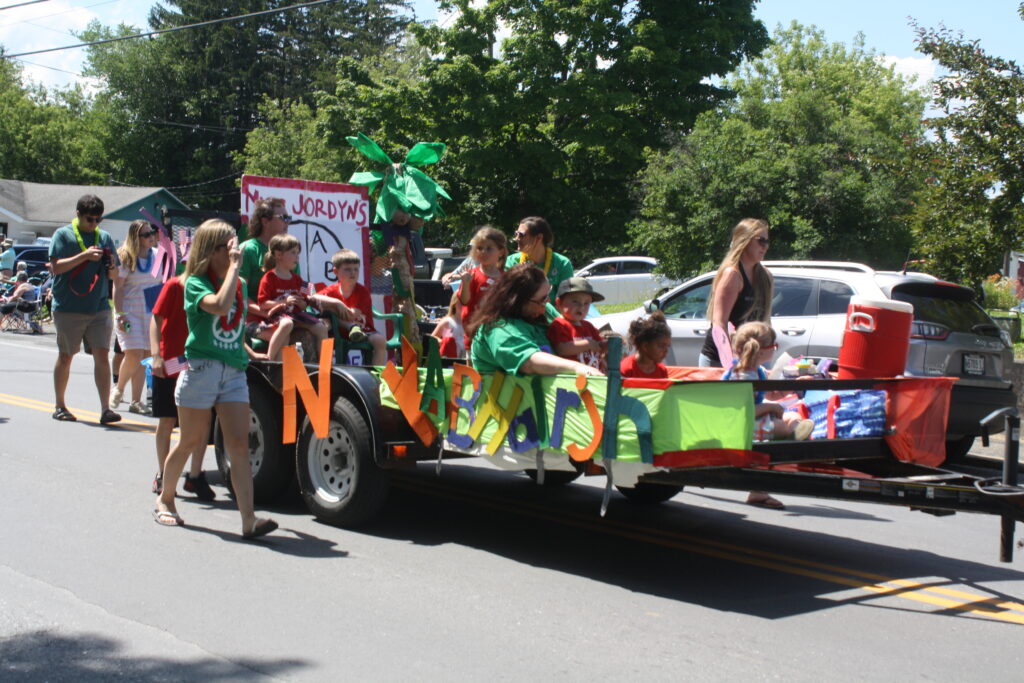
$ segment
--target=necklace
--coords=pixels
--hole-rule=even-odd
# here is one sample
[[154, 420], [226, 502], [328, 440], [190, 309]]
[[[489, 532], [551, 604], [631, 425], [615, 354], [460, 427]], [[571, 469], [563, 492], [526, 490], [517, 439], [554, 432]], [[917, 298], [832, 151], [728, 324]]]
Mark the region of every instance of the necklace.
[[[553, 251], [551, 248], [546, 248], [545, 260], [543, 270], [546, 277], [550, 270], [552, 261]], [[525, 263], [529, 260], [526, 252], [520, 252], [519, 264]]]

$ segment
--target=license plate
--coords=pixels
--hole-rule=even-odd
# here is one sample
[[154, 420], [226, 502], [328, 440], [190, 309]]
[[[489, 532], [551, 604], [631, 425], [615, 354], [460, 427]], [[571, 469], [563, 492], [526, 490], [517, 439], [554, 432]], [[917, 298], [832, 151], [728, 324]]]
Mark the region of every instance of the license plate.
[[964, 374], [975, 375], [985, 375], [985, 359], [983, 355], [975, 354], [964, 354], [963, 359], [963, 368]]

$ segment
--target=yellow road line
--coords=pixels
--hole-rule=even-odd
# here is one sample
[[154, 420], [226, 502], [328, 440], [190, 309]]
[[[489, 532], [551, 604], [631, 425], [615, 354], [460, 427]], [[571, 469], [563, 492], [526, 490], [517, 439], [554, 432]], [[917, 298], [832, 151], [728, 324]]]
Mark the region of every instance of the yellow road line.
[[[466, 501], [477, 505], [625, 538], [654, 544], [842, 585], [976, 615], [1024, 625], [1024, 604], [1000, 601], [978, 594], [929, 586], [908, 580], [887, 578], [883, 576], [777, 554], [679, 534], [644, 529], [616, 520], [599, 520], [569, 511], [553, 511], [529, 501], [486, 498], [420, 480], [415, 483], [396, 479], [397, 486], [411, 490], [429, 489], [433, 495]], [[964, 600], [949, 599], [935, 593], [959, 597]], [[853, 578], [858, 577], [881, 579], [874, 582]]]
[[[26, 408], [40, 412], [52, 413], [55, 407], [52, 403], [29, 398], [0, 393], [0, 403]], [[117, 428], [146, 433], [155, 433], [156, 425], [123, 418], [120, 422], [104, 425], [106, 427]], [[68, 410], [78, 417], [80, 422], [93, 423], [99, 424], [100, 413], [84, 409], [74, 408]]]

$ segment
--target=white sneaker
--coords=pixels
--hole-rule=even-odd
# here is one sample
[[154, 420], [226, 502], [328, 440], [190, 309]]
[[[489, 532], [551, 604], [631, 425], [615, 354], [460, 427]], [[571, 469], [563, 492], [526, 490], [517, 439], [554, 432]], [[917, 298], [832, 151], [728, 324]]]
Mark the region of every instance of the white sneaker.
[[115, 386], [111, 395], [109, 403], [109, 408], [112, 410], [116, 410], [122, 401], [123, 397], [123, 391]]
[[793, 438], [798, 441], [807, 440], [810, 436], [814, 429], [815, 425], [814, 421], [810, 419], [804, 419], [795, 424]]
[[146, 415], [151, 415], [152, 413], [151, 409], [146, 405], [138, 401], [135, 401], [130, 404], [129, 408], [129, 412], [137, 414]]

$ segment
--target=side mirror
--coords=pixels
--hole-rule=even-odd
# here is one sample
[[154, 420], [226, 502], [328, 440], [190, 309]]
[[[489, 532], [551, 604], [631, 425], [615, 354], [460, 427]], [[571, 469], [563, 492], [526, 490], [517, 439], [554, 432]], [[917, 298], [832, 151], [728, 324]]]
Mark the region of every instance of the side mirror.
[[645, 302], [644, 307], [645, 312], [649, 314], [655, 311], [660, 310], [660, 300], [656, 298]]

